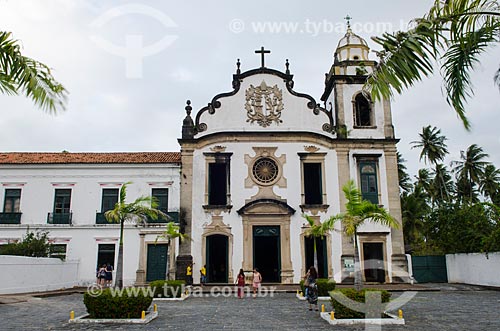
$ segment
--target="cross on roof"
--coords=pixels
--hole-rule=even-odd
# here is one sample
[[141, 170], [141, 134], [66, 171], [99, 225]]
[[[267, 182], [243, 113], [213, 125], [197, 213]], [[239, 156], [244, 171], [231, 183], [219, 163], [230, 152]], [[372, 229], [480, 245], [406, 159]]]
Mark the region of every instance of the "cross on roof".
[[347, 21], [347, 26], [348, 28], [352, 27], [350, 25], [350, 20], [353, 18], [349, 16], [351, 15], [347, 15], [347, 16], [343, 18]]
[[265, 50], [263, 46], [262, 46], [260, 50], [256, 50], [255, 53], [257, 54], [261, 54], [261, 67], [263, 68], [265, 67], [264, 62], [264, 54], [272, 53], [271, 52], [270, 50]]

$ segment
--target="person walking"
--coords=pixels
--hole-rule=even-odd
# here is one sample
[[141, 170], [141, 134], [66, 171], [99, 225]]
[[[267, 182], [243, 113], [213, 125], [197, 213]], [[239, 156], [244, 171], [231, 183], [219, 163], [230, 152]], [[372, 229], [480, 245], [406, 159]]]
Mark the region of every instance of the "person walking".
[[200, 270], [200, 281], [201, 285], [205, 285], [207, 280], [206, 277], [206, 265], [203, 265], [201, 269]]
[[262, 277], [260, 273], [257, 268], [254, 268], [253, 273], [253, 279], [252, 283], [253, 291], [253, 298], [256, 298], [257, 294], [257, 291], [261, 291], [260, 290], [262, 279]]
[[245, 275], [243, 269], [240, 269], [236, 282], [237, 286], [237, 290], [238, 298], [242, 299], [244, 295], [245, 279]]
[[314, 305], [316, 311], [319, 311], [318, 306], [318, 290], [316, 282], [317, 278], [317, 272], [313, 265], [311, 266], [308, 272], [308, 275], [305, 284], [307, 284], [306, 297], [309, 304], [309, 311], [312, 311]]
[[102, 287], [103, 286], [105, 285], [106, 279], [106, 265], [104, 264], [98, 269], [97, 274], [98, 283], [97, 284]]

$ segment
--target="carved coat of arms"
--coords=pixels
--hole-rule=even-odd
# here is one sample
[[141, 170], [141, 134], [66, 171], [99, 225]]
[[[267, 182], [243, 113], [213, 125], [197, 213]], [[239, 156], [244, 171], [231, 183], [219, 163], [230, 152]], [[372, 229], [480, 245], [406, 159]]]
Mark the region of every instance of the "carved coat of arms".
[[284, 107], [283, 102], [282, 90], [275, 85], [273, 87], [267, 86], [263, 80], [260, 85], [255, 87], [252, 84], [246, 91], [246, 98], [245, 109], [247, 112], [247, 122], [253, 123], [256, 122], [263, 127], [268, 127], [274, 122], [277, 124], [282, 123], [281, 117], [281, 113]]

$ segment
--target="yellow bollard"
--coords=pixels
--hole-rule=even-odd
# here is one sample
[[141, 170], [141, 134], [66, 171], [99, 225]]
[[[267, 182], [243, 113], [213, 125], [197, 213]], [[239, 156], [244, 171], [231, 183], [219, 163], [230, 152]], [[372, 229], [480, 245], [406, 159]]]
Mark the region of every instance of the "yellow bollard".
[[157, 312], [157, 304], [154, 304], [154, 312]]
[[299, 294], [302, 298], [303, 296], [303, 294], [300, 290]]
[[141, 315], [141, 319], [144, 320], [146, 315], [146, 312], [144, 311], [142, 311]]
[[74, 320], [74, 315], [75, 315], [74, 311], [71, 311], [70, 314], [70, 320]]
[[335, 312], [331, 311], [330, 318], [332, 320], [336, 319], [335, 318], [334, 313]]
[[323, 312], [324, 314], [325, 310], [325, 306], [323, 303], [321, 306], [321, 312]]
[[299, 295], [299, 290], [297, 290], [297, 295]]
[[403, 312], [400, 308], [398, 311], [398, 315], [399, 319], [403, 319]]

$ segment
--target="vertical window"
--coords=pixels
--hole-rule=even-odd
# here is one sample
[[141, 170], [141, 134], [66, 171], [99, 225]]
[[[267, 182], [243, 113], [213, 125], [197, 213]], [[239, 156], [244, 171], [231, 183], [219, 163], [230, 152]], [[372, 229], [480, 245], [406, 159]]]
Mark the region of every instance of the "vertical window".
[[65, 244], [52, 244], [49, 251], [49, 257], [58, 258], [59, 258], [64, 261], [66, 258], [67, 245]]
[[99, 244], [98, 246], [97, 267], [98, 268], [108, 263], [112, 266], [114, 267], [115, 255], [115, 244]]
[[356, 95], [354, 101], [354, 105], [355, 111], [354, 116], [355, 122], [355, 126], [362, 127], [373, 126], [372, 119], [372, 115], [371, 102], [361, 93]]
[[69, 214], [70, 212], [71, 190], [72, 189], [56, 189], [55, 192], [54, 213], [57, 214]]
[[20, 207], [21, 189], [6, 189], [5, 192], [4, 209], [3, 209], [5, 213], [19, 213], [20, 211]]
[[376, 162], [360, 162], [360, 169], [361, 191], [363, 199], [367, 200], [375, 204], [379, 204], [378, 194], [378, 190]]
[[152, 197], [156, 198], [158, 205], [157, 209], [165, 213], [169, 212], [168, 211], [168, 189], [166, 188], [153, 188], [152, 191]]
[[228, 163], [209, 163], [208, 172], [208, 205], [227, 205], [228, 179]]
[[111, 188], [113, 189], [103, 189], [102, 192], [102, 201], [101, 212], [103, 213], [109, 210], [110, 210], [114, 209], [116, 204], [118, 201], [119, 189], [115, 188]]
[[323, 195], [322, 182], [322, 178], [321, 163], [304, 163], [303, 166], [304, 193], [304, 204], [309, 205], [316, 205], [323, 204], [322, 193]]

